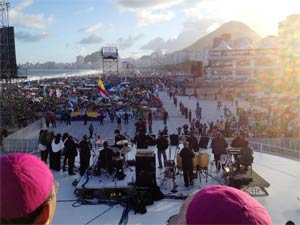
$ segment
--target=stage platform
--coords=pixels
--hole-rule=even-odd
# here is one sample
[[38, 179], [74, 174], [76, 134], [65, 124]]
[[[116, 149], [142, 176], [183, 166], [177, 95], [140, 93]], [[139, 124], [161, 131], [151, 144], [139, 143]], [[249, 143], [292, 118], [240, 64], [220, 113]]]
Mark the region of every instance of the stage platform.
[[268, 193], [267, 189], [270, 185], [270, 183], [268, 182], [256, 172], [253, 170], [251, 171], [250, 169], [247, 171], [235, 174], [226, 174], [225, 176], [227, 177], [229, 186], [233, 186], [247, 192], [248, 193], [253, 196], [261, 196], [268, 195]]
[[114, 172], [113, 175], [110, 175], [106, 172], [102, 172], [102, 174], [98, 176], [95, 176], [91, 173], [88, 177], [86, 173], [80, 179], [77, 185], [76, 184], [76, 189], [88, 189], [92, 190], [99, 189], [128, 189], [134, 186], [136, 177], [135, 167], [130, 167], [128, 168], [124, 168], [124, 174], [126, 175], [123, 180], [118, 180]]

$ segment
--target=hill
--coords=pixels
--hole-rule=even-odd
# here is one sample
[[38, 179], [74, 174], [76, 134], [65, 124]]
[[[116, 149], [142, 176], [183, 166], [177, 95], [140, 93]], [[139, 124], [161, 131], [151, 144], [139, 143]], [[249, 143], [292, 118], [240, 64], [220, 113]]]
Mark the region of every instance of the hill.
[[223, 34], [227, 33], [231, 34], [231, 40], [233, 40], [241, 38], [246, 38], [251, 39], [253, 44], [254, 43], [258, 42], [261, 38], [257, 33], [244, 23], [237, 21], [231, 21], [222, 25], [218, 28], [212, 32], [204, 36], [198, 40], [190, 46], [182, 50], [178, 51], [195, 52], [205, 48], [212, 48], [213, 39], [222, 35]]

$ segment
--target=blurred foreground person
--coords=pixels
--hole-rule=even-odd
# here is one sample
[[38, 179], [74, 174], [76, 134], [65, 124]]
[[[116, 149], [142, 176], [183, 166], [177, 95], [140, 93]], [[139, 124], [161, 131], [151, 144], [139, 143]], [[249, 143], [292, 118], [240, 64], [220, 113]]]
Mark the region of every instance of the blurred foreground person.
[[0, 157], [1, 176], [0, 189], [1, 194], [0, 199], [0, 208], [1, 224], [51, 224], [55, 212], [56, 204], [56, 189], [53, 175], [45, 163], [33, 155], [24, 153], [14, 153], [12, 154], [8, 154]]
[[178, 215], [174, 215], [168, 219], [167, 224], [174, 224], [181, 225], [185, 224], [192, 225], [204, 225], [211, 224], [218, 225], [222, 224], [231, 225], [239, 224], [250, 225], [272, 225], [271, 219], [266, 209], [250, 195], [240, 190], [231, 187], [218, 185], [210, 185], [212, 186], [207, 186], [201, 190], [189, 196], [183, 204]]

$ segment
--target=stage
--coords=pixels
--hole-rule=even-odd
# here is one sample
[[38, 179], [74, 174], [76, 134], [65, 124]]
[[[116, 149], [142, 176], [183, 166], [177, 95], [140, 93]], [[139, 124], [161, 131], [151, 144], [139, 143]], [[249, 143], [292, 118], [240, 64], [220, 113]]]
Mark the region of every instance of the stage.
[[97, 175], [93, 175], [93, 171], [84, 174], [80, 179], [80, 180], [76, 186], [76, 189], [107, 189], [113, 189], [117, 188], [120, 189], [126, 189], [131, 187], [134, 186], [136, 177], [135, 167], [131, 166], [132, 167], [124, 168], [123, 171], [125, 175], [126, 175], [123, 180], [119, 180], [116, 176], [116, 172], [115, 172], [111, 175], [107, 172], [103, 170], [102, 169], [101, 174]]
[[228, 174], [224, 174], [224, 176], [227, 181], [229, 186], [232, 186], [248, 193], [253, 196], [260, 196], [269, 195], [267, 189], [270, 185], [267, 181], [256, 172], [254, 170], [250, 169], [248, 171], [244, 171], [237, 173]]

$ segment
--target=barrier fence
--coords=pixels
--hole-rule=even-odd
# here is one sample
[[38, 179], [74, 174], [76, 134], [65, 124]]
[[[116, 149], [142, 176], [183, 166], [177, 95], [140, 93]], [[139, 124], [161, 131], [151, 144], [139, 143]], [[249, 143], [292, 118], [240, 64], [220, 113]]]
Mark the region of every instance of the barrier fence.
[[2, 149], [4, 153], [22, 152], [25, 153], [35, 153], [39, 152], [38, 147], [39, 140], [37, 139], [4, 139]]
[[[277, 155], [284, 157], [300, 160], [300, 140], [296, 138], [249, 138], [249, 142], [251, 146], [254, 150], [259, 152]], [[38, 139], [4, 139], [3, 142], [2, 150], [4, 153], [15, 152], [38, 153]], [[111, 144], [112, 144], [114, 137], [108, 137], [110, 138], [104, 138]], [[232, 138], [226, 139], [229, 145], [231, 142]], [[179, 141], [183, 140], [185, 137], [179, 137]], [[93, 142], [93, 147], [95, 147], [94, 144]]]

